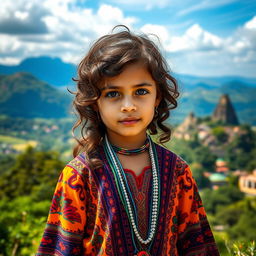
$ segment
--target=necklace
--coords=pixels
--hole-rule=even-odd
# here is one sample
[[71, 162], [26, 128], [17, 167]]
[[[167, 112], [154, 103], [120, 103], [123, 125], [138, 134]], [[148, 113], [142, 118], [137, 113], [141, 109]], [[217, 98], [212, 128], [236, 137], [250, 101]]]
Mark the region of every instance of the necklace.
[[[151, 162], [152, 167], [153, 183], [153, 192], [152, 201], [150, 205], [150, 212], [149, 231], [147, 239], [144, 240], [141, 236], [138, 229], [138, 225], [137, 214], [135, 205], [128, 183], [127, 179], [121, 164], [117, 156], [109, 142], [107, 136], [105, 136], [104, 145], [104, 150], [106, 154], [109, 163], [114, 175], [116, 184], [120, 198], [123, 204], [125, 209], [128, 216], [129, 221], [133, 231], [132, 233], [133, 243], [138, 252], [139, 251], [134, 240], [134, 234], [137, 239], [140, 243], [145, 245], [152, 244], [152, 241], [156, 232], [157, 220], [159, 212], [160, 200], [160, 183], [158, 163], [156, 150], [149, 136], [148, 138], [149, 144], [149, 154]], [[136, 255], [150, 255], [145, 251], [141, 251]]]
[[145, 152], [147, 149], [148, 151], [149, 145], [149, 139], [147, 138], [145, 142], [141, 147], [134, 149], [127, 149], [113, 145], [111, 145], [114, 151], [117, 153], [124, 155], [135, 155]]

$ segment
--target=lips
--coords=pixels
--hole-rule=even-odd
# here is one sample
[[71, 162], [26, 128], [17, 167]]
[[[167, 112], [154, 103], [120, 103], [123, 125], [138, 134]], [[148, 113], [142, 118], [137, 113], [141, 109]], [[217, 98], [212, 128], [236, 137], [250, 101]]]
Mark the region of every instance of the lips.
[[129, 118], [125, 118], [119, 121], [121, 123], [125, 125], [130, 125], [135, 124], [139, 121], [141, 120], [139, 118], [131, 117], [127, 117]]

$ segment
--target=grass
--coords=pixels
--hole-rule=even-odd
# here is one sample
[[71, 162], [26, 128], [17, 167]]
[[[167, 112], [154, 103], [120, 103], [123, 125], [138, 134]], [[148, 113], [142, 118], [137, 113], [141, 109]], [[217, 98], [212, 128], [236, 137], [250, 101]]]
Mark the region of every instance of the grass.
[[18, 151], [23, 151], [29, 146], [36, 147], [38, 144], [38, 142], [34, 140], [26, 140], [15, 137], [10, 136], [0, 135], [0, 144], [6, 144], [11, 145], [12, 148]]

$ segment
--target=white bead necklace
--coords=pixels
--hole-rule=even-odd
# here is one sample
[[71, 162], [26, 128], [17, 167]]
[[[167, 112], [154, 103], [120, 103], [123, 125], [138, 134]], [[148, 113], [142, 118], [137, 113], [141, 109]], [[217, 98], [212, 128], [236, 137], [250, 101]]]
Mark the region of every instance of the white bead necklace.
[[135, 219], [134, 214], [132, 210], [132, 204], [128, 195], [126, 185], [125, 187], [124, 178], [124, 172], [121, 165], [120, 167], [114, 155], [115, 154], [107, 138], [107, 136], [105, 136], [106, 145], [109, 152], [120, 182], [123, 193], [127, 204], [127, 208], [126, 210], [132, 226], [134, 233], [136, 237], [140, 242], [141, 244], [145, 244], [146, 245], [150, 243], [154, 237], [154, 236], [156, 232], [157, 220], [159, 212], [159, 203], [160, 195], [159, 180], [160, 180], [154, 156], [153, 148], [151, 139], [149, 138], [150, 143], [149, 150], [149, 154], [151, 162], [152, 167], [153, 185], [153, 189], [152, 208], [151, 206], [152, 211], [150, 223], [150, 229], [148, 237], [145, 241], [140, 234], [137, 226], [135, 222]]

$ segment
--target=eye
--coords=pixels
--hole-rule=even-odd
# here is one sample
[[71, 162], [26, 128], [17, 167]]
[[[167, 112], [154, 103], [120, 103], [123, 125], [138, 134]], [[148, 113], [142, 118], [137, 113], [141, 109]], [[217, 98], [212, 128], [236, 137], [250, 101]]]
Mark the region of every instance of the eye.
[[110, 98], [118, 97], [120, 95], [119, 92], [115, 91], [109, 91], [111, 92], [107, 92], [105, 95], [105, 97]]
[[149, 91], [145, 89], [141, 88], [137, 90], [136, 91], [136, 95], [144, 95], [149, 93]]

